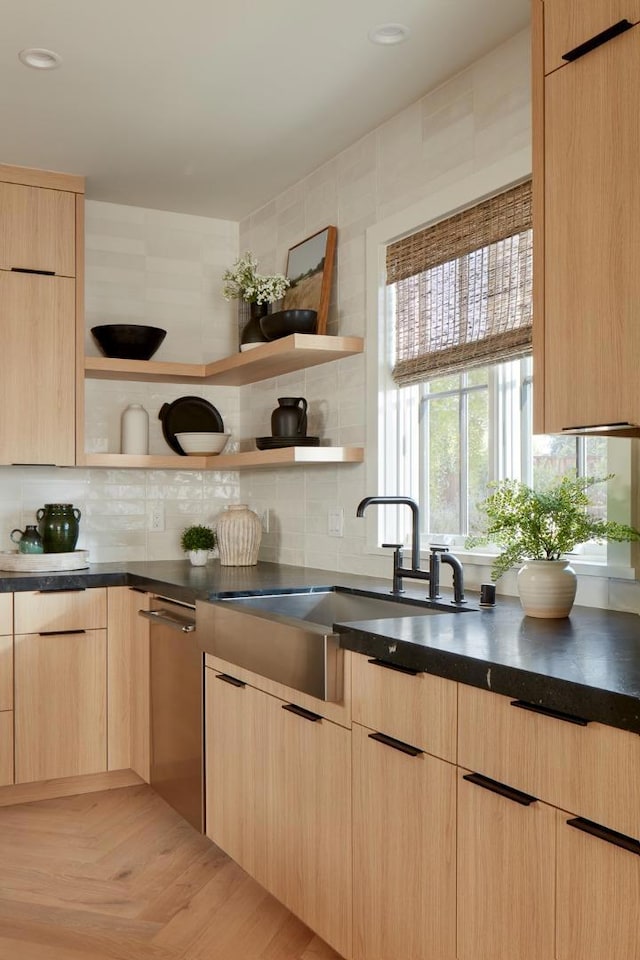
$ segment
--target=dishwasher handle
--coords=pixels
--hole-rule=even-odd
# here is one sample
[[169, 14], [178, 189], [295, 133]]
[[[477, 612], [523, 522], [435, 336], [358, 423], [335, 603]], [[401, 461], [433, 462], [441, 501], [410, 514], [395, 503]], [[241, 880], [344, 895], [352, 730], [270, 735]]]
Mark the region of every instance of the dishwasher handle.
[[171, 615], [170, 613], [163, 609], [157, 610], [138, 610], [139, 615], [148, 619], [156, 623], [161, 623], [186, 633], [194, 632], [196, 628], [195, 620]]

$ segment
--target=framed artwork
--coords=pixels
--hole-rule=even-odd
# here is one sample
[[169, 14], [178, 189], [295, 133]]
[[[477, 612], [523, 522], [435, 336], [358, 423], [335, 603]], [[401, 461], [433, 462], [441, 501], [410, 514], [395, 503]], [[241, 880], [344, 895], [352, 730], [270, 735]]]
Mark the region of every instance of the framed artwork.
[[337, 235], [336, 226], [329, 226], [289, 249], [288, 253], [286, 275], [291, 284], [285, 294], [283, 301], [283, 309], [312, 309], [317, 311], [317, 334], [325, 334], [326, 330]]

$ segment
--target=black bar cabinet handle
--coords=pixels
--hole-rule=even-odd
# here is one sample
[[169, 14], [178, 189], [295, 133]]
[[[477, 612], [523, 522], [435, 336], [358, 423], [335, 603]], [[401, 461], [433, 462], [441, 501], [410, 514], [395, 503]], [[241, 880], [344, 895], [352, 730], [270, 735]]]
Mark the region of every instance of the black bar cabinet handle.
[[633, 24], [626, 19], [622, 19], [616, 23], [564, 54], [562, 55], [562, 59], [568, 62], [572, 62], [611, 40], [632, 28]]
[[17, 272], [25, 274], [41, 275], [46, 276], [55, 276], [55, 271], [49, 270], [44, 270], [32, 268], [11, 267], [11, 272]]
[[37, 635], [44, 637], [56, 636], [69, 635], [86, 634], [87, 631], [84, 629], [69, 629], [71, 630], [48, 631], [42, 631]]
[[383, 744], [392, 748], [409, 756], [416, 757], [424, 753], [424, 751], [418, 748], [398, 740], [382, 733], [378, 732], [367, 735], [370, 739]]
[[239, 688], [244, 688], [246, 685], [246, 683], [232, 676], [222, 673], [215, 675], [216, 679], [220, 680], [233, 686]]
[[590, 821], [583, 818], [576, 818], [566, 821], [567, 825], [602, 840], [626, 850], [636, 855], [640, 855], [640, 841], [634, 839]]
[[290, 703], [288, 704], [283, 704], [282, 709], [311, 722], [317, 722], [322, 721], [322, 717], [295, 704]]
[[515, 789], [509, 786], [476, 773], [464, 775], [463, 779], [473, 784], [503, 797], [524, 806], [528, 806], [536, 802], [537, 798]]
[[375, 658], [368, 660], [368, 663], [374, 665], [398, 672], [406, 675], [417, 676], [421, 671], [403, 666], [399, 664], [392, 663]]
[[587, 726], [589, 722], [587, 719], [571, 714], [545, 707], [525, 701], [519, 700], [515, 700], [510, 702], [512, 706], [548, 717], [581, 726]]

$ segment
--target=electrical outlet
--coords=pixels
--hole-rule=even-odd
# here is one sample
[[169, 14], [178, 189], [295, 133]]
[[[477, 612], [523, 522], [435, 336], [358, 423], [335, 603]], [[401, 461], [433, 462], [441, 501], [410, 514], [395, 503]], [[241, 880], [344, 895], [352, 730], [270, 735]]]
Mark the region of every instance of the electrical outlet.
[[161, 502], [157, 502], [150, 505], [148, 513], [148, 529], [152, 531], [165, 531], [165, 515], [164, 506]]
[[328, 535], [335, 537], [343, 537], [344, 529], [344, 512], [342, 508], [337, 510], [329, 511], [328, 516]]

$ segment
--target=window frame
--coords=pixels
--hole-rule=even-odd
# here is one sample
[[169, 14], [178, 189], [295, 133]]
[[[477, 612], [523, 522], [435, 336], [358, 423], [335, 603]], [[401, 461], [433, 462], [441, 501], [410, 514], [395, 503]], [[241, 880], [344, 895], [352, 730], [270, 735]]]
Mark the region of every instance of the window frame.
[[[419, 445], [409, 436], [400, 475], [387, 454], [392, 447], [389, 440], [397, 433], [400, 415], [397, 388], [391, 377], [391, 366], [388, 361], [394, 349], [390, 325], [384, 321], [388, 310], [388, 289], [386, 285], [386, 249], [388, 244], [531, 177], [530, 149], [522, 149], [493, 164], [434, 191], [420, 202], [371, 226], [366, 232], [365, 266], [366, 270], [366, 301], [367, 431], [365, 460], [366, 494], [412, 493], [419, 483]], [[609, 464], [617, 479], [609, 487], [608, 516], [621, 522], [631, 523], [631, 446], [618, 438], [609, 440]], [[631, 548], [629, 544], [607, 544], [607, 559], [604, 563], [576, 561], [576, 569], [582, 574], [633, 579], [636, 573], [631, 566]], [[365, 552], [385, 557], [389, 553], [379, 545], [391, 541], [388, 535], [396, 524], [390, 524], [383, 510], [367, 512]], [[455, 545], [456, 555], [467, 562], [489, 568], [493, 554], [487, 549], [468, 551]], [[404, 405], [415, 401], [403, 400]]]

